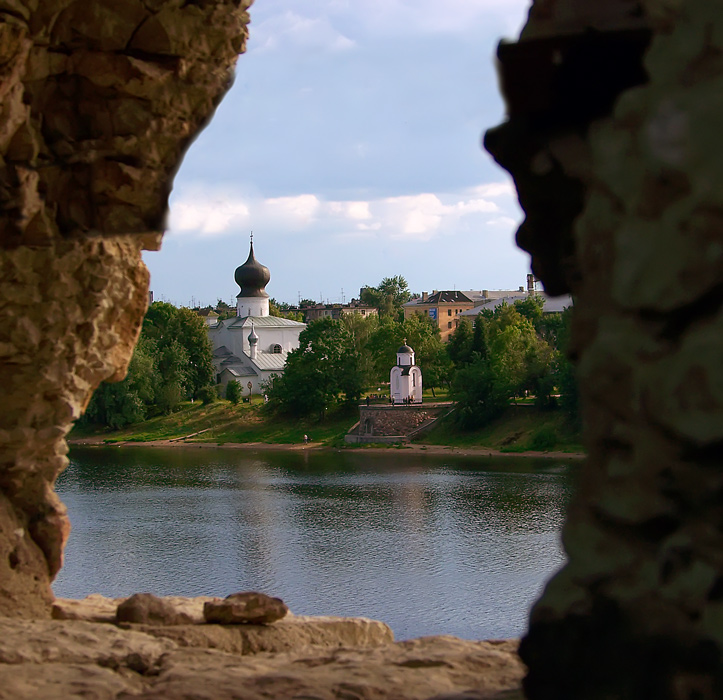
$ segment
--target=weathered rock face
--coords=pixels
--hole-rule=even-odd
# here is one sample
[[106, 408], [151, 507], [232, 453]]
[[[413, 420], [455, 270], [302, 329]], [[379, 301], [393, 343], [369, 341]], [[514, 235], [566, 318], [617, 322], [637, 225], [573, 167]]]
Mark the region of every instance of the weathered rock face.
[[[720, 7], [702, 0], [621, 2], [606, 7], [570, 0], [536, 2], [523, 37], [553, 36], [592, 27], [620, 30], [647, 23], [653, 35], [644, 57], [645, 84], [623, 91], [612, 109], [578, 128], [545, 133], [527, 163], [516, 163], [524, 189], [529, 180], [523, 171], [555, 167], [579, 188], [580, 210], [564, 235], [570, 265], [552, 270], [552, 285], [568, 286], [576, 294], [575, 342], [589, 456], [563, 535], [570, 563], [554, 578], [535, 607], [521, 653], [530, 670], [525, 685], [529, 699], [719, 698], [723, 693], [723, 522], [721, 518], [723, 431], [723, 134], [719, 126], [723, 112], [723, 16]], [[544, 259], [545, 231], [537, 228]], [[534, 223], [538, 211], [534, 202], [528, 214]]]
[[[238, 656], [246, 651], [227, 647], [221, 638], [194, 636], [195, 631], [250, 634], [253, 626], [244, 625], [231, 627], [210, 625], [178, 626], [164, 628], [177, 634], [174, 640], [135, 630], [121, 630], [108, 624], [79, 621], [31, 621], [0, 618], [0, 697], [14, 700], [61, 699], [72, 697], [219, 700], [242, 697], [250, 700], [274, 698], [313, 698], [319, 700], [434, 700], [516, 700], [523, 668], [516, 654], [516, 642], [471, 642], [448, 637], [430, 637], [396, 644], [379, 637], [375, 643], [349, 648], [356, 640], [339, 629], [330, 643], [306, 644], [299, 635], [284, 653]], [[307, 624], [285, 619], [275, 625], [256, 627], [265, 632]]]
[[142, 248], [158, 249], [172, 176], [187, 145], [209, 117], [229, 85], [236, 56], [245, 47], [248, 0], [210, 0], [192, 3], [176, 0], [16, 0], [0, 3], [0, 302], [0, 480], [0, 615], [49, 615], [50, 581], [61, 566], [63, 545], [69, 530], [64, 508], [53, 492], [53, 482], [66, 463], [64, 436], [98, 384], [105, 378], [123, 378], [147, 303], [148, 274], [140, 258]]

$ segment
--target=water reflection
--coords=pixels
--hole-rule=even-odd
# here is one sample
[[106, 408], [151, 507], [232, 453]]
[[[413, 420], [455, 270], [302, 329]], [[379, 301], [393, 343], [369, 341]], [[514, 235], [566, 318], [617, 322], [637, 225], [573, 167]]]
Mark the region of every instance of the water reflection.
[[257, 589], [281, 596], [297, 614], [361, 615], [388, 621], [398, 638], [445, 633], [471, 638], [509, 637], [523, 632], [528, 607], [552, 572], [563, 562], [558, 536], [571, 488], [571, 468], [561, 463], [509, 458], [495, 460], [409, 455], [397, 450], [388, 454], [281, 452], [252, 453], [218, 449], [75, 448], [71, 454], [71, 465], [58, 481], [58, 490], [69, 509], [73, 529], [66, 553], [66, 563], [53, 588], [58, 596], [81, 597], [93, 591], [116, 597], [138, 591], [183, 595], [224, 595], [238, 590]]

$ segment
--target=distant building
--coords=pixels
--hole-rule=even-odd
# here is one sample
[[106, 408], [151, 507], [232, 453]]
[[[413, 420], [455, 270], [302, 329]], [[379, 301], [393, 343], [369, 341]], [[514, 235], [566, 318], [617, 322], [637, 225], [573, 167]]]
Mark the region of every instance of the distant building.
[[344, 315], [352, 314], [364, 317], [374, 316], [378, 316], [378, 310], [374, 307], [363, 304], [354, 299], [348, 304], [318, 304], [314, 306], [306, 306], [299, 309], [304, 315], [306, 323], [327, 317], [337, 320]]
[[[572, 297], [569, 295], [565, 295], [557, 297], [551, 297], [543, 292], [536, 292], [535, 296], [543, 299], [543, 313], [561, 313], [566, 308], [574, 304]], [[493, 310], [503, 303], [511, 305], [521, 298], [518, 296], [508, 296], [495, 299], [490, 299], [472, 309], [464, 311], [460, 315], [461, 318], [468, 318], [472, 321], [482, 310]]]
[[527, 289], [520, 287], [516, 290], [497, 290], [435, 291], [430, 295], [425, 292], [419, 297], [408, 302], [403, 305], [405, 319], [417, 314], [428, 316], [439, 326], [442, 341], [446, 342], [459, 324], [459, 319], [464, 316], [477, 315], [472, 310], [480, 306], [484, 306], [490, 302], [505, 299], [509, 303], [519, 299], [523, 299], [532, 294], [536, 294], [534, 277], [528, 274]]
[[442, 340], [446, 342], [458, 324], [459, 315], [465, 310], [474, 308], [475, 303], [465, 292], [445, 290], [447, 291], [435, 291], [429, 296], [425, 291], [419, 298], [411, 300], [403, 305], [405, 319], [417, 314], [427, 316], [433, 320], [439, 327]]
[[392, 404], [422, 403], [422, 374], [420, 368], [414, 364], [415, 357], [414, 350], [406, 344], [406, 338], [403, 345], [397, 350], [397, 364], [390, 370], [390, 395]]
[[235, 280], [241, 289], [237, 297], [237, 315], [209, 327], [209, 334], [214, 349], [213, 358], [219, 384], [225, 384], [229, 381], [238, 381], [245, 392], [256, 394], [263, 393], [262, 384], [275, 374], [279, 375], [283, 373], [288, 353], [299, 346], [299, 335], [306, 328], [306, 324], [288, 319], [269, 316], [269, 296], [264, 289], [270, 280], [270, 271], [255, 260], [252, 240], [247, 261], [235, 270]]
[[214, 327], [218, 322], [219, 314], [209, 308], [199, 309], [195, 312], [203, 318], [206, 324], [210, 327]]

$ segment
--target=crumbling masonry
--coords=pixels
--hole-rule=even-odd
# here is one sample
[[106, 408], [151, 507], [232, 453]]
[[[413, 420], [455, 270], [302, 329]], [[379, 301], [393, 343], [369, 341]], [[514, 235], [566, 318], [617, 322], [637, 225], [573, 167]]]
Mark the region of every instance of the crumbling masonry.
[[[517, 239], [533, 256], [534, 269], [552, 292], [572, 291], [576, 295], [575, 348], [582, 391], [589, 458], [563, 534], [569, 561], [535, 606], [521, 653], [529, 668], [524, 690], [532, 700], [723, 698], [723, 56], [723, 11], [712, 0], [536, 0], [519, 42], [500, 49], [501, 75], [510, 110], [509, 123], [487, 135], [487, 147], [514, 176], [527, 217]], [[43, 618], [50, 614], [50, 582], [60, 566], [69, 523], [52, 485], [66, 463], [64, 437], [101, 380], [124, 374], [145, 308], [148, 279], [139, 252], [158, 248], [171, 178], [183, 152], [228, 87], [233, 63], [245, 44], [248, 0], [0, 0], [0, 391], [0, 616]]]

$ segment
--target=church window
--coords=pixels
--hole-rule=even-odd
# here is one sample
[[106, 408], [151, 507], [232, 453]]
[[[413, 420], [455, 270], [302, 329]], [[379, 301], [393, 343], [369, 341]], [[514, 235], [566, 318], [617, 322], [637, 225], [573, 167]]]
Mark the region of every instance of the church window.
[[366, 312], [363, 308], [361, 311], [361, 315], [365, 315], [366, 313]]
[[282, 352], [282, 348], [280, 344], [274, 344], [272, 347], [272, 353], [275, 354], [281, 354]]
[[448, 322], [448, 329], [451, 329], [452, 327], [452, 322], [450, 322], [452, 321]]
[[416, 387], [416, 374], [414, 373], [412, 373], [412, 386], [415, 387]]
[[448, 316], [451, 316], [452, 314], [452, 310], [450, 309], [448, 309]]

